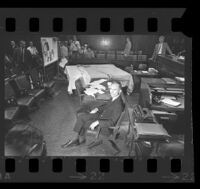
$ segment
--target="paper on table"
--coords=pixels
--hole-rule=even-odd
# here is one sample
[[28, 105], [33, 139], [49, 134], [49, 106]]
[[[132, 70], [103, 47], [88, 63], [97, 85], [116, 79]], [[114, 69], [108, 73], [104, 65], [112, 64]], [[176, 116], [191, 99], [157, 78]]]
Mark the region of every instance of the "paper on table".
[[181, 103], [177, 101], [172, 100], [168, 98], [165, 98], [160, 101], [167, 105], [174, 106], [175, 106], [175, 107], [180, 105]]
[[90, 83], [90, 85], [98, 85], [108, 80], [104, 79], [99, 79], [101, 80], [97, 80]]
[[148, 71], [142, 71], [142, 73], [148, 73]]
[[183, 77], [175, 77], [176, 79], [182, 82], [186, 81], [185, 80], [185, 78]]
[[94, 84], [96, 85], [91, 85], [90, 88], [92, 88], [100, 90], [106, 90], [106, 87], [102, 85], [98, 84]]
[[98, 93], [103, 94], [105, 93], [103, 91], [99, 89], [98, 92]]
[[85, 94], [90, 95], [95, 97], [95, 94], [99, 91], [93, 88], [87, 88], [86, 90], [85, 88], [85, 92], [84, 90]]
[[152, 110], [152, 113], [155, 114], [176, 114], [172, 112], [161, 111], [157, 110]]
[[172, 96], [163, 95], [162, 94], [161, 99], [163, 99], [167, 98], [172, 100], [176, 100], [176, 97]]

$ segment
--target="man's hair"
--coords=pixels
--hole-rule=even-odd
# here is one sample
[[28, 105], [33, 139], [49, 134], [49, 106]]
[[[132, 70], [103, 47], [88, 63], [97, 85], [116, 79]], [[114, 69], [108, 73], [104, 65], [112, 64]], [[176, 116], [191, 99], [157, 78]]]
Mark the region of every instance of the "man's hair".
[[[10, 129], [5, 137], [5, 146], [9, 147], [9, 148], [14, 150], [18, 154], [22, 156], [27, 155], [28, 155], [33, 148], [34, 148], [34, 151], [40, 153], [40, 151], [43, 145], [44, 140], [43, 139], [43, 135], [41, 131], [35, 127], [29, 124], [17, 124], [12, 128]], [[38, 155], [40, 155], [39, 153]]]
[[24, 43], [25, 44], [26, 43], [23, 39], [22, 41], [21, 39], [20, 44]]

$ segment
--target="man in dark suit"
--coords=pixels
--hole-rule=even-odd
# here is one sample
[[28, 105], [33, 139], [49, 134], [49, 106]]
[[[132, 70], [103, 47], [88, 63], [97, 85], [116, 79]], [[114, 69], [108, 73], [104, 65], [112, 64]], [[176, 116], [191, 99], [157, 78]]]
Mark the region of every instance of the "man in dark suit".
[[123, 110], [124, 106], [121, 97], [121, 87], [120, 83], [113, 81], [109, 88], [111, 97], [111, 98], [108, 102], [101, 105], [95, 108], [91, 111], [85, 112], [78, 114], [78, 117], [74, 127], [74, 131], [77, 133], [77, 137], [73, 140], [72, 140], [61, 146], [64, 147], [69, 147], [79, 145], [85, 142], [86, 141], [85, 136], [86, 131], [90, 128], [93, 131], [96, 127], [100, 127], [101, 129], [102, 134], [107, 135], [109, 135], [110, 132], [109, 127], [114, 126], [118, 120]]
[[155, 47], [152, 57], [151, 56], [150, 60], [156, 61], [156, 57], [159, 55], [166, 55], [167, 53], [167, 51], [170, 55], [174, 55], [169, 47], [168, 43], [163, 41], [165, 40], [165, 37], [164, 36], [160, 36], [159, 39], [159, 43], [156, 44]]
[[26, 42], [24, 41], [20, 41], [20, 45], [19, 48], [15, 49], [14, 53], [14, 57], [13, 58], [15, 62], [16, 65], [20, 71], [26, 73], [30, 70], [32, 63], [32, 57], [30, 51], [29, 52], [26, 48]]

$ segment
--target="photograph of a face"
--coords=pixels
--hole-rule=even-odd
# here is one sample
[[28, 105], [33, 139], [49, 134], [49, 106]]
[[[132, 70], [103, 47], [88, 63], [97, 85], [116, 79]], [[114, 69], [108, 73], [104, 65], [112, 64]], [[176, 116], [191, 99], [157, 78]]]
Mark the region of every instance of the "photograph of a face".
[[[18, 42], [18, 38], [14, 36], [7, 43], [8, 49], [5, 55], [5, 117], [6, 128], [5, 143], [5, 156], [92, 156], [163, 157], [184, 157], [185, 134], [184, 128], [191, 126], [186, 124], [185, 101], [187, 101], [185, 94], [185, 71], [187, 38], [182, 35], [83, 35], [60, 35], [53, 37], [46, 37], [39, 35], [33, 38], [30, 36], [25, 40], [27, 45], [31, 41], [31, 47], [24, 45], [24, 51]], [[27, 49], [37, 49], [37, 60], [33, 57]], [[20, 70], [20, 66], [26, 64], [28, 70]], [[51, 68], [43, 70], [51, 64]], [[39, 59], [42, 64], [37, 64]]]

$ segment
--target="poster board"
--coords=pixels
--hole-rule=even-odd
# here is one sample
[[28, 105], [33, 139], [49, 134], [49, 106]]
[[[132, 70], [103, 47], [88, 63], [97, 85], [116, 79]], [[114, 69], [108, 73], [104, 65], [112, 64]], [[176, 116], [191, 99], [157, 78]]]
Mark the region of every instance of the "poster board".
[[46, 66], [58, 60], [58, 45], [57, 38], [55, 37], [41, 37], [42, 54], [44, 63], [44, 66]]

